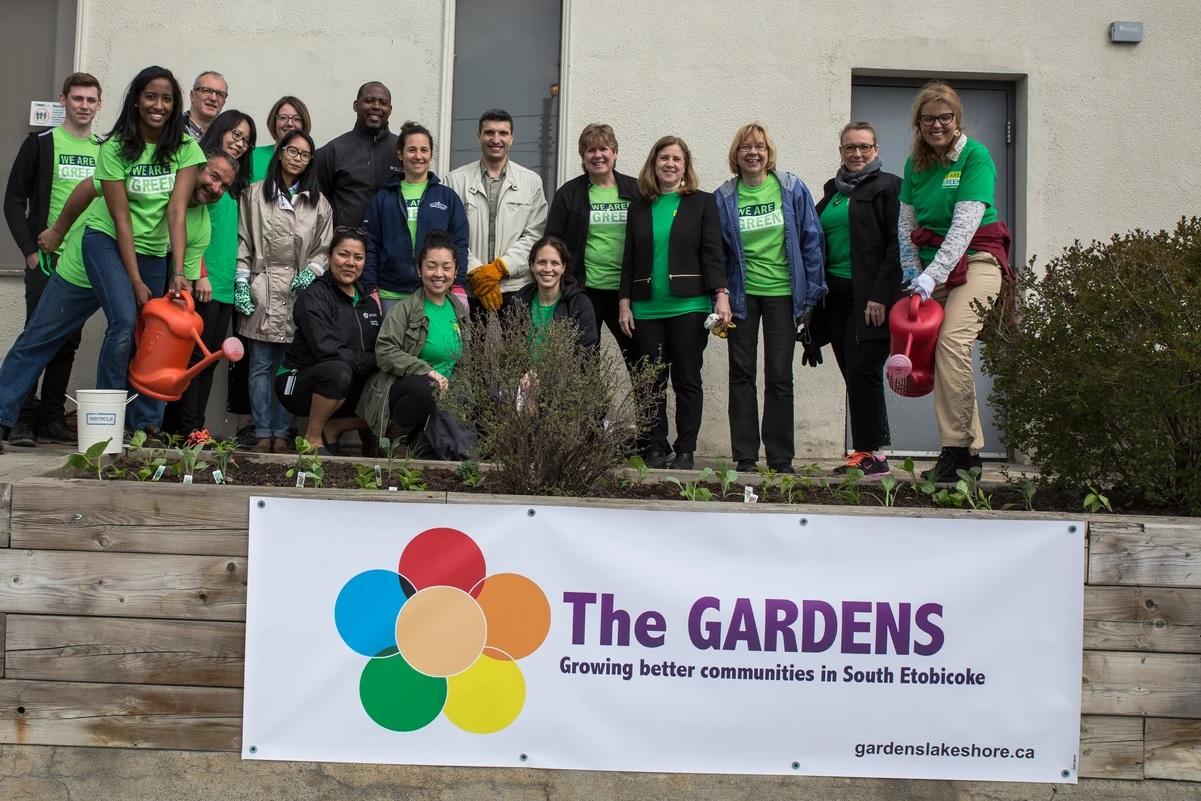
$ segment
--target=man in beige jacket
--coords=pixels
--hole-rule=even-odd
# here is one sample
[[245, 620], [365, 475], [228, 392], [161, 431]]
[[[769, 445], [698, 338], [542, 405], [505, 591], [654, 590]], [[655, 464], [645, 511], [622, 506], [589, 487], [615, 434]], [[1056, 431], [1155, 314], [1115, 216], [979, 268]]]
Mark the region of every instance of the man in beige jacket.
[[544, 232], [548, 208], [540, 177], [534, 172], [510, 161], [508, 157], [514, 140], [512, 116], [504, 110], [494, 109], [485, 112], [480, 118], [478, 132], [482, 159], [451, 171], [446, 182], [463, 200], [469, 227], [468, 283], [471, 291], [471, 303], [473, 314], [479, 308], [495, 311], [508, 304], [515, 293], [531, 282], [528, 261], [530, 249]]

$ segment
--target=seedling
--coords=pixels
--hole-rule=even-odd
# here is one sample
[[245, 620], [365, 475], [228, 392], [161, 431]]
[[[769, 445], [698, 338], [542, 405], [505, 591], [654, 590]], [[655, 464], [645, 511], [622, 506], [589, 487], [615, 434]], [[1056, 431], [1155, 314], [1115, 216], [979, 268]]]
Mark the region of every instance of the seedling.
[[1087, 512], [1095, 514], [1103, 512], [1113, 513], [1113, 509], [1108, 497], [1092, 484], [1087, 485], [1088, 491], [1084, 498], [1082, 503], [1083, 509]]
[[622, 480], [622, 484], [627, 487], [638, 486], [644, 483], [648, 475], [649, 469], [641, 455], [632, 455], [627, 461], [627, 466], [634, 471], [634, 476], [625, 476]]
[[776, 470], [770, 467], [761, 467], [756, 470], [760, 477], [760, 488], [765, 498], [772, 490], [777, 488], [780, 484], [782, 477]]
[[324, 473], [321, 459], [317, 448], [312, 445], [303, 437], [298, 436], [295, 440], [297, 455], [295, 462], [286, 472], [286, 477], [292, 478], [303, 472], [306, 477], [312, 476], [316, 488], [321, 488]]
[[465, 486], [472, 488], [477, 488], [483, 485], [485, 479], [478, 462], [469, 460], [461, 462], [455, 473]]
[[883, 496], [881, 502], [884, 507], [889, 508], [895, 506], [896, 497], [899, 491], [899, 483], [897, 479], [890, 475], [885, 475], [880, 481], [880, 486], [883, 492]]
[[864, 471], [853, 468], [847, 471], [843, 480], [836, 484], [828, 486], [832, 494], [845, 504], [850, 505], [858, 505], [862, 497], [862, 492], [858, 485], [864, 476]]
[[962, 495], [967, 506], [974, 510], [992, 510], [991, 495], [984, 492], [979, 485], [979, 480], [981, 473], [981, 467], [972, 467], [968, 470], [960, 469], [956, 471], [959, 480], [956, 482], [955, 489], [958, 494]]
[[668, 481], [672, 482], [679, 488], [681, 497], [691, 501], [711, 501], [713, 497], [712, 492], [702, 484], [706, 480], [713, 480], [717, 477], [711, 469], [705, 468], [699, 474], [696, 481], [682, 482], [673, 477], [668, 477]]
[[402, 491], [425, 491], [427, 488], [422, 472], [418, 469], [411, 466], [407, 460], [395, 473], [396, 484]]
[[382, 489], [377, 477], [377, 467], [366, 465], [356, 465], [356, 474], [354, 480], [357, 487], [361, 489], [370, 489], [375, 490]]
[[103, 459], [104, 452], [112, 438], [99, 442], [97, 442], [90, 446], [83, 452], [74, 453], [69, 456], [64, 467], [64, 471], [71, 470], [83, 473], [95, 474], [98, 480], [103, 480], [107, 472], [111, 476], [111, 472], [106, 471]]
[[735, 470], [733, 465], [728, 462], [719, 466], [715, 471], [711, 471], [719, 484], [721, 488], [722, 497], [727, 497], [732, 494], [737, 494], [737, 492], [731, 492], [731, 486], [739, 479], [739, 473]]

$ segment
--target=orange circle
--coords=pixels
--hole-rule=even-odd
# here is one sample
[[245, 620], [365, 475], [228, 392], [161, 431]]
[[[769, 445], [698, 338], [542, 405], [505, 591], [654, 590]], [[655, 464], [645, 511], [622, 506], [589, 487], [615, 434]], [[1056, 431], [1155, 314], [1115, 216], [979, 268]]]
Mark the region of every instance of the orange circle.
[[537, 584], [522, 575], [511, 573], [500, 573], [485, 578], [476, 599], [487, 621], [487, 645], [514, 659], [524, 658], [537, 649], [548, 635], [550, 622], [550, 608], [548, 600]]
[[406, 661], [416, 670], [426, 675], [446, 677], [462, 672], [471, 666], [484, 650], [487, 625], [481, 608], [469, 594], [455, 587], [435, 586], [420, 591], [404, 602], [396, 621], [396, 644]]

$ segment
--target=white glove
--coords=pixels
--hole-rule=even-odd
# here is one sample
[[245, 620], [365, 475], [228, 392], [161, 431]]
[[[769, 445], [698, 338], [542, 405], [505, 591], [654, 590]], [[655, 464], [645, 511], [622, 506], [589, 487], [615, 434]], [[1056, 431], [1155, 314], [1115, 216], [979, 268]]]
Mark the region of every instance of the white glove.
[[919, 294], [923, 302], [929, 300], [935, 288], [935, 282], [933, 278], [924, 272], [915, 277], [907, 289], [908, 292]]

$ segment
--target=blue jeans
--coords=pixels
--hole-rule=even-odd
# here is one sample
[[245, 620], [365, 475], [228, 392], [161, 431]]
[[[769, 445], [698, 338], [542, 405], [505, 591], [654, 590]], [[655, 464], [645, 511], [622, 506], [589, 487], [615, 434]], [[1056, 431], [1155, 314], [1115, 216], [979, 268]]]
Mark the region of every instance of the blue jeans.
[[277, 399], [274, 390], [274, 377], [283, 360], [287, 344], [267, 342], [245, 338], [249, 366], [249, 386], [250, 402], [256, 437], [260, 439], [277, 437], [286, 439], [292, 416]]
[[81, 288], [67, 282], [56, 273], [51, 276], [38, 304], [22, 332], [13, 343], [0, 367], [0, 425], [12, 428], [18, 417], [22, 404], [47, 365], [67, 340], [101, 307], [96, 295], [91, 288]]
[[[119, 252], [116, 240], [104, 233], [88, 228], [84, 234], [82, 244], [84, 266], [95, 295], [107, 318], [107, 326], [98, 357], [96, 389], [127, 389], [128, 368], [133, 350], [134, 334], [138, 312], [137, 302]], [[127, 408], [126, 429], [133, 430], [161, 427], [165, 402], [140, 396]], [[166, 257], [140, 254], [136, 255], [140, 277], [149, 289], [153, 298], [164, 294], [166, 278]]]

